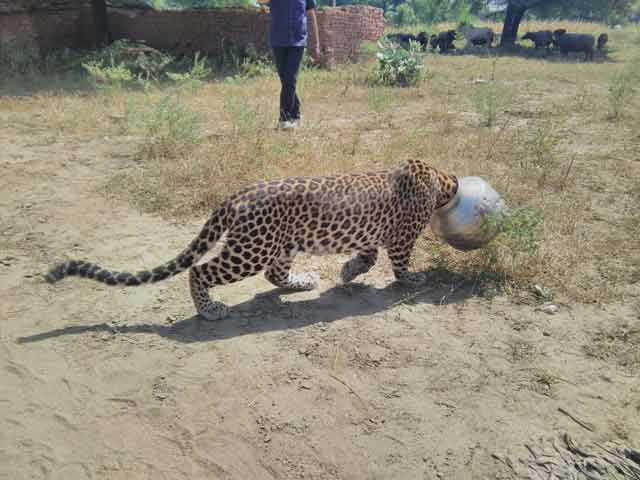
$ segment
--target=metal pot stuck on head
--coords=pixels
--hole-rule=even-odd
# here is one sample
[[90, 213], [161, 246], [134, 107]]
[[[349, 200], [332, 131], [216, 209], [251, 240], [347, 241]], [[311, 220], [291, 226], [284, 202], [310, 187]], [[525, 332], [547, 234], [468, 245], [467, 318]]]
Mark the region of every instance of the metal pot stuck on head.
[[477, 249], [484, 246], [497, 236], [501, 229], [504, 217], [507, 213], [505, 202], [500, 196], [486, 181], [479, 177], [463, 177], [458, 180], [458, 189], [454, 198], [447, 204], [433, 212], [431, 219], [431, 228], [436, 236], [458, 250], [467, 251]]

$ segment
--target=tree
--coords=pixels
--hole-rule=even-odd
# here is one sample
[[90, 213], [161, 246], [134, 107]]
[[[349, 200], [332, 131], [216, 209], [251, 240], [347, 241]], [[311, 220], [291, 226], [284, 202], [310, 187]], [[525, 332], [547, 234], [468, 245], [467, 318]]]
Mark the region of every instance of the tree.
[[501, 47], [512, 45], [515, 43], [517, 36], [519, 25], [526, 10], [531, 8], [540, 6], [543, 4], [552, 2], [554, 0], [507, 0], [507, 6], [501, 39]]
[[[499, 0], [495, 3], [506, 5], [505, 18], [501, 40], [501, 46], [513, 45], [517, 37], [518, 28], [523, 16], [528, 9], [535, 9], [537, 18], [555, 18], [576, 19], [614, 23], [621, 22], [631, 17], [633, 10], [634, 0]], [[640, 7], [640, 0], [636, 0], [636, 4]]]
[[96, 37], [96, 47], [103, 47], [111, 43], [111, 37], [108, 22], [106, 0], [92, 0], [92, 5]]

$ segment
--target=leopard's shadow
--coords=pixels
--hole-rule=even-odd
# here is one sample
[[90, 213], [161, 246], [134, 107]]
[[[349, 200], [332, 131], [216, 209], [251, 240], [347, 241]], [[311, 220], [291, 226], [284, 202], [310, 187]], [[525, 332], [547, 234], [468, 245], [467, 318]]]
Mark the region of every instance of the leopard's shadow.
[[220, 321], [209, 322], [197, 315], [168, 325], [148, 323], [125, 325], [112, 325], [105, 323], [82, 326], [71, 326], [18, 338], [18, 343], [30, 343], [67, 335], [74, 335], [92, 332], [109, 332], [115, 334], [151, 333], [180, 342], [189, 343], [219, 340], [268, 331], [302, 328], [320, 322], [332, 322], [343, 318], [374, 315], [400, 304], [430, 304], [435, 305], [459, 303], [477, 293], [477, 282], [473, 279], [438, 269], [427, 271], [432, 280], [425, 287], [412, 289], [392, 283], [382, 289], [359, 283], [333, 287], [321, 293], [317, 298], [297, 301], [287, 301], [287, 291], [278, 288], [258, 295], [245, 302], [233, 306], [229, 316]]

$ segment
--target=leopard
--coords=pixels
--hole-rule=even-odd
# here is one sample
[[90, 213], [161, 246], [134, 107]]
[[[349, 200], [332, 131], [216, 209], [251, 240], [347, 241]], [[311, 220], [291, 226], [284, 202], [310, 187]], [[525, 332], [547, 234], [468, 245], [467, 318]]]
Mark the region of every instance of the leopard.
[[[230, 313], [228, 306], [211, 298], [210, 291], [215, 287], [233, 283], [264, 271], [264, 277], [272, 284], [285, 290], [300, 291], [312, 290], [318, 286], [319, 278], [315, 273], [291, 271], [295, 255], [304, 252], [317, 255], [334, 254], [353, 254], [342, 266], [340, 276], [344, 285], [369, 271], [376, 263], [380, 249], [385, 249], [396, 281], [402, 284], [416, 286], [427, 282], [427, 273], [410, 271], [410, 260], [415, 244], [429, 223], [433, 212], [449, 203], [458, 191], [458, 178], [417, 159], [408, 159], [391, 168], [369, 172], [307, 177], [288, 177], [276, 180], [266, 180], [247, 186], [228, 196], [215, 207], [198, 234], [181, 253], [171, 260], [150, 270], [142, 270], [135, 273], [109, 270], [95, 263], [82, 260], [68, 260], [54, 266], [46, 275], [46, 282], [55, 283], [68, 276], [78, 276], [115, 286], [137, 286], [159, 282], [189, 270], [190, 293], [197, 313], [207, 321], [221, 320]], [[219, 253], [206, 262], [198, 263], [221, 239]]]

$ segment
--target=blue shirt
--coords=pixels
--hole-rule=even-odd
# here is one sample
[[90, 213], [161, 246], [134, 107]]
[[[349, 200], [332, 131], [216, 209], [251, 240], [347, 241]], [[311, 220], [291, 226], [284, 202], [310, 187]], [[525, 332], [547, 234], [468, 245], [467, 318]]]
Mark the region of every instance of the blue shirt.
[[308, 30], [307, 27], [307, 10], [316, 9], [316, 4], [315, 0], [270, 0], [270, 43], [271, 47], [287, 47], [291, 46], [300, 47], [305, 47], [307, 43]]

